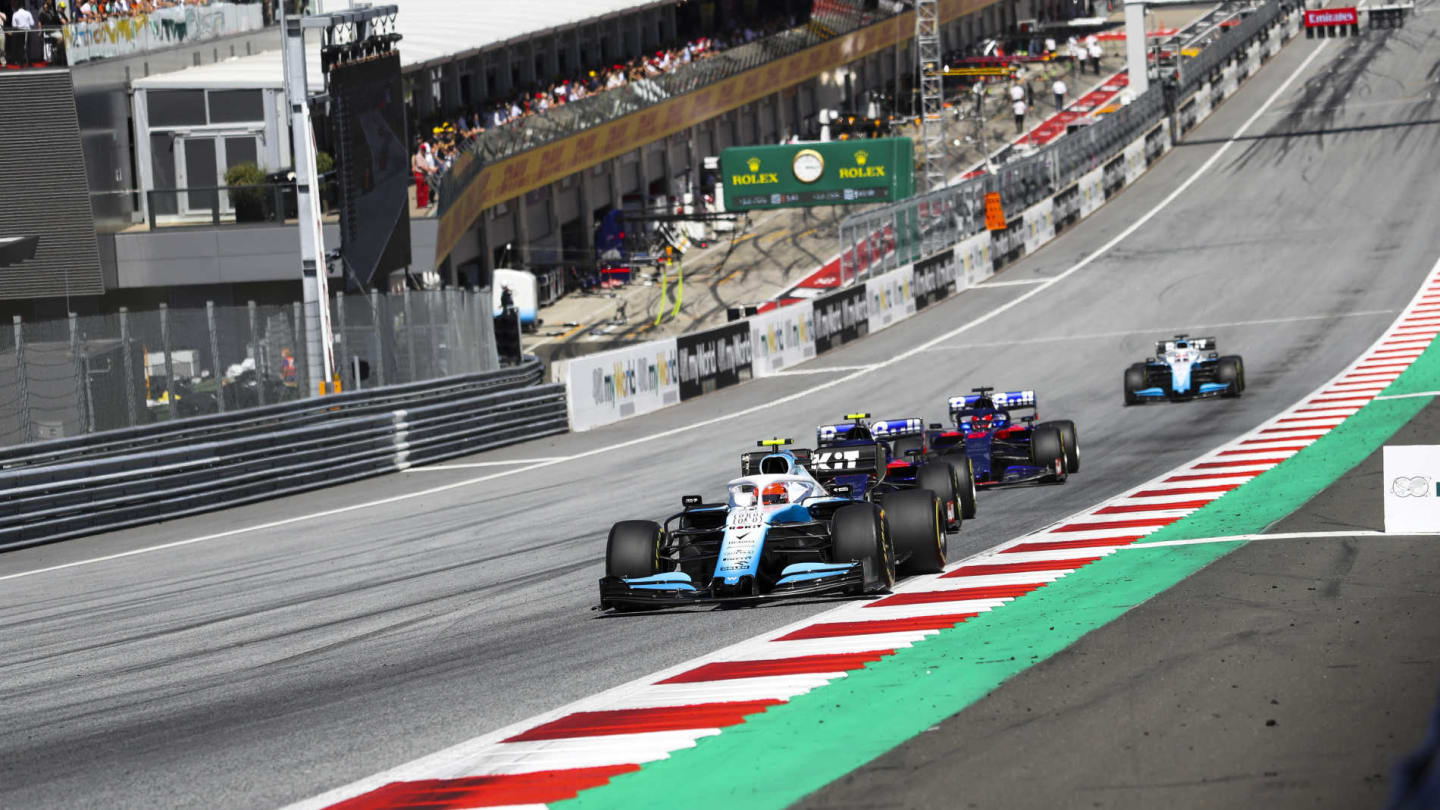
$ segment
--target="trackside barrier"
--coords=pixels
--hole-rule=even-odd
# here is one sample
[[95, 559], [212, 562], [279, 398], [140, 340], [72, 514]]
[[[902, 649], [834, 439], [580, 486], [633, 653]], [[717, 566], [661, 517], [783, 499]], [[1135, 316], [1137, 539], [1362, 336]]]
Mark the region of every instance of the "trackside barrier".
[[[1159, 84], [1121, 108], [1033, 154], [986, 175], [846, 219], [841, 226], [842, 244], [855, 246], [841, 254], [846, 280], [858, 273], [856, 284], [712, 330], [571, 360], [567, 372], [572, 430], [585, 430], [664, 407], [749, 378], [772, 374], [903, 320], [932, 303], [985, 281], [1004, 265], [1039, 249], [1141, 176], [1152, 163], [1175, 147], [1176, 133], [1185, 133], [1210, 115], [1216, 103], [1236, 92], [1243, 70], [1247, 76], [1299, 31], [1298, 13], [1283, 14], [1280, 3], [1271, 0], [1222, 33], [1198, 57], [1186, 63], [1173, 109], [1166, 104], [1165, 89]], [[1000, 191], [1008, 218], [1005, 230], [985, 231], [984, 198], [988, 191]], [[886, 267], [911, 257], [918, 242], [929, 252], [890, 270]], [[672, 389], [664, 386], [666, 372], [675, 380]], [[619, 384], [621, 379], [638, 381], [636, 386]]]
[[34, 444], [5, 453], [0, 461], [0, 549], [11, 549], [184, 516], [302, 492], [566, 431], [564, 386], [538, 384], [543, 372], [538, 361], [529, 357], [520, 368], [414, 385], [335, 396], [318, 406], [314, 400], [251, 411], [228, 418], [202, 418], [163, 425]]

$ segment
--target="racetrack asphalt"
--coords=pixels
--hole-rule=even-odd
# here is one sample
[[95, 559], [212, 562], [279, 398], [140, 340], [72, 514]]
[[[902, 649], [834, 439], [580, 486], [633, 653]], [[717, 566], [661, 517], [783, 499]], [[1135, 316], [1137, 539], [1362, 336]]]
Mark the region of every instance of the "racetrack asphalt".
[[[879, 416], [942, 419], [945, 399], [980, 384], [1038, 389], [1042, 416], [1074, 418], [1080, 429], [1084, 469], [1063, 486], [984, 493], [980, 516], [951, 541], [953, 559], [1047, 524], [1181, 464], [1283, 409], [1345, 366], [1387, 326], [1440, 255], [1440, 202], [1430, 170], [1438, 148], [1428, 19], [1417, 16], [1400, 32], [1377, 32], [1353, 41], [1293, 42], [1143, 179], [1041, 252], [1005, 270], [996, 281], [1041, 280], [1058, 275], [1126, 229], [1199, 169], [1317, 48], [1326, 48], [1237, 143], [1181, 196], [1099, 260], [994, 318], [921, 353], [771, 409], [765, 404], [844, 376], [840, 371], [763, 379], [605, 429], [542, 440], [450, 463], [274, 502], [0, 555], [0, 806], [273, 806], [309, 796], [824, 609], [820, 600], [739, 611], [689, 611], [608, 619], [592, 612], [607, 528], [617, 518], [664, 516], [688, 493], [716, 494], [756, 439], [778, 434], [809, 442], [815, 426], [861, 408]], [[1124, 409], [1120, 405], [1121, 370], [1174, 331], [1211, 334], [1246, 359], [1249, 387], [1243, 399]], [[809, 370], [881, 363], [1034, 291], [1024, 284], [976, 289], [799, 368]], [[222, 532], [226, 537], [11, 579], [8, 575]], [[573, 456], [593, 454], [558, 464], [457, 468], [457, 464]]]

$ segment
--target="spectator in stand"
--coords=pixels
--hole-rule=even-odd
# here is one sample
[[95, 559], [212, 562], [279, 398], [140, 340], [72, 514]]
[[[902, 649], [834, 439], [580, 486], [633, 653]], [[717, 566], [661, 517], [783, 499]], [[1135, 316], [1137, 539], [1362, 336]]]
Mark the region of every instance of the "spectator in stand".
[[33, 15], [25, 6], [21, 5], [13, 11], [10, 22], [13, 33], [5, 40], [9, 49], [7, 53], [7, 62], [12, 65], [30, 64], [31, 60], [30, 55], [30, 39], [33, 35], [30, 31], [36, 27], [36, 21]]
[[411, 166], [415, 181], [416, 193], [416, 202], [417, 208], [422, 209], [429, 207], [429, 189], [428, 170], [424, 159], [425, 147], [423, 140], [417, 138]]

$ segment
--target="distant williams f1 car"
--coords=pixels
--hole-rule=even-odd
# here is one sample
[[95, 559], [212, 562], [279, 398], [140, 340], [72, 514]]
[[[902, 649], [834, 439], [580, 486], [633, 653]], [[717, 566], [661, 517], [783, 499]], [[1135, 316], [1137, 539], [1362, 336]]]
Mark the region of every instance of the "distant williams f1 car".
[[[958, 429], [933, 431], [927, 436], [933, 452], [946, 453], [951, 447], [962, 446], [972, 462], [975, 485], [982, 487], [1037, 483], [1061, 483], [1080, 469], [1078, 437], [1073, 420], [1056, 420], [1037, 423], [1038, 410], [1036, 392], [1032, 390], [996, 392], [990, 387], [973, 388], [971, 394], [950, 398], [948, 407]], [[1031, 414], [1015, 417], [1012, 411], [1031, 409]]]
[[1190, 337], [1181, 333], [1172, 339], [1157, 341], [1155, 355], [1131, 366], [1124, 372], [1124, 402], [1126, 406], [1151, 401], [1164, 401], [1219, 397], [1239, 397], [1245, 388], [1245, 372], [1243, 360], [1239, 355], [1222, 356], [1217, 353], [1215, 337]]
[[937, 573], [946, 563], [946, 537], [941, 502], [934, 493], [919, 489], [889, 494], [883, 506], [855, 500], [849, 486], [833, 483], [828, 489], [806, 470], [809, 451], [784, 449], [790, 440], [761, 441], [767, 451], [742, 456], [742, 469], [757, 471], [729, 482], [726, 503], [706, 504], [698, 494], [682, 497], [683, 510], [661, 524], [643, 520], [620, 521], [610, 529], [606, 552], [606, 576], [599, 581], [601, 609], [629, 609], [717, 603], [751, 603], [766, 599], [815, 594], [862, 594], [888, 591], [899, 573]]

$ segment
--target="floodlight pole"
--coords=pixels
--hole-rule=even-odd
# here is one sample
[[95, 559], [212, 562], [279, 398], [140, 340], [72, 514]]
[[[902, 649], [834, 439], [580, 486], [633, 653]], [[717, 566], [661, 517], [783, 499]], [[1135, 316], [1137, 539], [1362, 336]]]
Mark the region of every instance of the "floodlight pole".
[[334, 376], [332, 338], [324, 239], [318, 195], [315, 149], [309, 106], [304, 30], [305, 17], [287, 15], [283, 1], [281, 7], [281, 23], [284, 37], [283, 54], [286, 105], [290, 116], [300, 242], [300, 267], [302, 276], [307, 367], [311, 394], [325, 394]]

